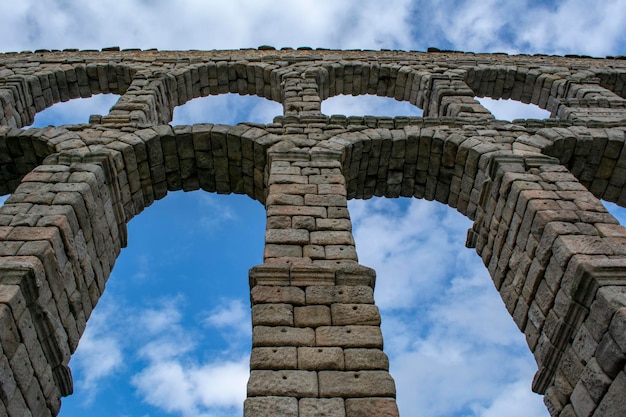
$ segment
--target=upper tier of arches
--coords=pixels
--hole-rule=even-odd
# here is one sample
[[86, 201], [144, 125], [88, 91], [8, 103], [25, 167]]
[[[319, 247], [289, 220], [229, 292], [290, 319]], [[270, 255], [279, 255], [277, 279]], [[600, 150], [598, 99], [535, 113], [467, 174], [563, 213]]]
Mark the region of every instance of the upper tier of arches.
[[[93, 122], [149, 124], [162, 124], [171, 122], [173, 109], [194, 98], [217, 94], [232, 93], [257, 96], [281, 103], [285, 106], [285, 112], [306, 110], [321, 114], [318, 102], [337, 95], [377, 95], [409, 102], [424, 110], [425, 116], [461, 116], [488, 112], [471, 99], [475, 96], [518, 100], [522, 102], [535, 104], [561, 118], [580, 118], [581, 113], [573, 115], [560, 107], [594, 107], [623, 109], [626, 95], [626, 65], [621, 60], [490, 54], [430, 53], [387, 51], [272, 51], [243, 50], [239, 51], [176, 52], [134, 51], [21, 53], [0, 55], [0, 124], [15, 127], [31, 125], [35, 114], [57, 102], [104, 93], [120, 94], [121, 98], [108, 114]], [[294, 104], [295, 99], [305, 103]]]

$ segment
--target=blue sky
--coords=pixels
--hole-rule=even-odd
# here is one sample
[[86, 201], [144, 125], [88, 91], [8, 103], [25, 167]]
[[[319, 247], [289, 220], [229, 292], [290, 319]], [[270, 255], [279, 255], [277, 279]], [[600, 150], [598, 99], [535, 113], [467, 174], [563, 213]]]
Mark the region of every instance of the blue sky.
[[[167, 195], [129, 223], [129, 246], [123, 250], [71, 365], [75, 380], [75, 395], [64, 399], [60, 416], [201, 417], [240, 416], [247, 378], [250, 343], [250, 321], [247, 269], [263, 261], [264, 210], [261, 204], [246, 197], [180, 192]], [[183, 0], [176, 2], [139, 0], [84, 2], [73, 0], [23, 0], [18, 4], [0, 3], [2, 51], [75, 48], [94, 49], [110, 46], [169, 49], [215, 49], [272, 46], [420, 50], [432, 47], [480, 52], [610, 55], [626, 55], [626, 0], [605, 0], [591, 8], [586, 0], [569, 0], [553, 2], [489, 0], [477, 1], [445, 0], [434, 2], [403, 0], [234, 1], [226, 2]], [[509, 317], [477, 255], [463, 245], [470, 222], [449, 208], [428, 201], [375, 199], [349, 202], [360, 263], [377, 269], [376, 300], [382, 312], [385, 343], [397, 389], [401, 415], [437, 417], [548, 417], [540, 397], [530, 392], [530, 382], [536, 368], [523, 337]], [[195, 100], [176, 110], [174, 124], [209, 122], [231, 124], [247, 120], [267, 123], [282, 110], [279, 105], [254, 97], [228, 95]], [[326, 114], [419, 115], [413, 106], [375, 97], [328, 99], [321, 108]], [[105, 114], [117, 97], [98, 96], [57, 105], [35, 119], [39, 125], [87, 122], [89, 114]], [[510, 109], [507, 104], [496, 103], [493, 111], [498, 118], [545, 117], [530, 106]]]

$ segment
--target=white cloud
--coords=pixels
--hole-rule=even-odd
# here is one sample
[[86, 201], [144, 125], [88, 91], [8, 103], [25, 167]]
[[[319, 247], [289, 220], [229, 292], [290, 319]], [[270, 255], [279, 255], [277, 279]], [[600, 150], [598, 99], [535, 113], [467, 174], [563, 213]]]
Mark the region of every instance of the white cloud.
[[247, 356], [235, 361], [224, 361], [219, 358], [214, 362], [202, 365], [187, 362], [175, 361], [156, 362], [151, 364], [139, 373], [133, 377], [133, 383], [145, 402], [168, 412], [186, 416], [197, 416], [210, 417], [220, 415], [240, 415], [245, 397], [245, 389], [249, 373], [249, 360]]
[[222, 94], [224, 95], [211, 96], [193, 99], [184, 105], [175, 108], [172, 124], [214, 123], [219, 124], [236, 124], [243, 121], [258, 123], [272, 123], [274, 117], [282, 114], [282, 105], [276, 102], [255, 96], [242, 96], [235, 94]]
[[478, 98], [478, 101], [494, 115], [499, 120], [506, 120], [511, 121], [517, 119], [545, 119], [550, 117], [550, 112], [544, 110], [533, 104], [526, 104], [518, 101], [510, 100], [496, 100], [489, 98]]
[[195, 193], [194, 197], [197, 203], [201, 208], [200, 213], [199, 224], [203, 233], [214, 232], [218, 229], [224, 227], [227, 222], [237, 221], [237, 219], [231, 206], [223, 201], [218, 200], [214, 194], [206, 193]]
[[[344, 2], [330, 0], [293, 2], [264, 0], [231, 2], [208, 2], [197, 0], [182, 0], [175, 3], [167, 2], [149, 3], [139, 0], [80, 3], [74, 0], [46, 0], [37, 2], [23, 1], [20, 9], [6, 4], [0, 6], [0, 13], [14, 16], [0, 31], [7, 41], [3, 46], [9, 50], [21, 50], [27, 48], [100, 48], [107, 45], [111, 46], [170, 49], [220, 49], [254, 47], [264, 44], [279, 46], [314, 46], [353, 48], [379, 48], [384, 47], [407, 48], [410, 44], [409, 14], [412, 3], [408, 0], [390, 0], [384, 3], [373, 0]], [[25, 38], [15, 37], [25, 27], [29, 27], [29, 36]]]
[[384, 116], [422, 116], [422, 110], [408, 102], [401, 102], [391, 98], [368, 95], [356, 97], [345, 95], [339, 95], [327, 99], [322, 102], [322, 113], [329, 115], [339, 114], [342, 115], [352, 115], [361, 116], [365, 115]]
[[609, 0], [592, 8], [585, 0], [568, 0], [560, 2], [544, 2], [536, 0], [523, 0], [512, 2], [504, 0], [491, 0], [478, 3], [470, 0], [446, 0], [437, 4], [437, 9], [432, 16], [433, 32], [438, 34], [439, 39], [444, 39], [455, 49], [478, 52], [494, 52], [498, 51], [511, 53], [588, 54], [599, 56], [616, 53], [626, 38], [626, 34], [622, 23], [626, 8], [625, 0]]
[[[360, 262], [377, 270], [376, 300], [382, 311], [385, 348], [390, 357], [391, 372], [396, 381], [400, 414], [411, 415], [417, 412], [434, 417], [458, 415], [481, 417], [480, 412], [499, 408], [495, 402], [503, 390], [522, 385], [529, 391], [531, 379], [536, 367], [524, 341], [524, 337], [515, 326], [493, 286], [488, 274], [475, 252], [463, 247], [463, 238], [470, 222], [440, 204], [419, 200], [399, 203], [383, 199], [375, 199], [367, 202], [355, 201], [350, 203], [356, 241], [360, 256]], [[528, 395], [509, 405], [524, 411], [528, 415], [547, 415], [540, 396]]]
[[110, 109], [120, 97], [112, 94], [99, 94], [88, 98], [74, 99], [66, 102], [58, 103], [41, 112], [37, 113], [32, 127], [44, 127], [50, 125], [73, 124], [81, 124], [88, 123], [90, 115], [104, 115], [108, 114]]
[[[112, 385], [113, 378], [127, 378], [142, 401], [165, 412], [182, 416], [223, 417], [240, 415], [246, 390], [246, 385], [249, 373], [249, 352], [239, 346], [238, 340], [250, 338], [250, 317], [240, 300], [223, 300], [221, 305], [208, 312], [201, 314], [207, 321], [189, 322], [182, 297], [174, 296], [157, 301], [147, 300], [154, 304], [147, 308], [140, 306], [130, 307], [124, 303], [125, 297], [114, 297], [110, 292], [101, 302], [98, 309], [92, 316], [71, 365], [78, 376], [77, 385], [83, 404], [88, 405], [96, 399], [106, 387]], [[226, 349], [214, 349], [204, 335], [212, 334], [201, 328], [202, 324], [218, 327], [223, 331], [230, 347]]]
[[229, 331], [236, 331], [239, 336], [251, 336], [251, 325], [250, 310], [249, 306], [244, 306], [244, 303], [238, 299], [223, 299], [219, 305], [208, 313], [203, 321], [204, 325], [221, 329], [225, 329]]
[[614, 53], [626, 39], [623, 23], [623, 18], [626, 14], [626, 2], [622, 0], [608, 0], [604, 1], [596, 7], [589, 7], [589, 3], [583, 0], [565, 0], [557, 3], [551, 7], [534, 8], [526, 13], [521, 14], [523, 23], [518, 32], [519, 41], [523, 42], [527, 48], [538, 48], [550, 53], [576, 53], [600, 56]]
[[[545, 406], [537, 401], [537, 395], [530, 392], [526, 383], [521, 381], [516, 382], [503, 386], [499, 394], [487, 408], [480, 406], [475, 408], [476, 417], [524, 417], [546, 415]], [[527, 404], [527, 407], [519, 407], [518, 404]]]
[[79, 347], [72, 358], [71, 367], [78, 371], [77, 387], [84, 393], [83, 402], [88, 403], [93, 401], [102, 383], [124, 367], [124, 357], [121, 340], [109, 324], [116, 319], [114, 310], [106, 307], [95, 310], [90, 318], [88, 325], [80, 341]]
[[428, 299], [438, 294], [447, 276], [453, 273], [455, 267], [464, 265], [464, 261], [471, 251], [458, 252], [450, 243], [456, 242], [463, 243], [469, 223], [459, 216], [451, 216], [449, 212], [441, 210], [436, 204], [420, 200], [404, 200], [405, 206], [401, 208], [391, 200], [377, 199], [369, 201], [350, 201], [350, 208], [354, 222], [354, 233], [361, 263], [375, 268], [379, 276], [387, 277], [391, 285], [380, 285], [376, 291], [377, 302], [381, 308], [406, 308]]
[[[133, 383], [144, 402], [168, 412], [186, 416], [212, 416], [226, 412], [240, 412], [245, 396], [245, 389], [249, 373], [249, 355], [238, 352], [233, 347], [215, 356], [209, 356], [202, 360], [197, 359], [203, 356], [197, 349], [198, 345], [194, 342], [196, 331], [182, 325], [182, 313], [174, 304], [167, 304], [163, 308], [146, 310], [142, 315], [140, 326], [147, 330], [146, 339], [138, 354], [149, 362], [131, 378]], [[207, 318], [209, 324], [217, 324], [233, 337], [233, 331], [240, 332], [240, 322], [246, 316], [240, 301], [223, 302], [223, 308], [216, 308]]]

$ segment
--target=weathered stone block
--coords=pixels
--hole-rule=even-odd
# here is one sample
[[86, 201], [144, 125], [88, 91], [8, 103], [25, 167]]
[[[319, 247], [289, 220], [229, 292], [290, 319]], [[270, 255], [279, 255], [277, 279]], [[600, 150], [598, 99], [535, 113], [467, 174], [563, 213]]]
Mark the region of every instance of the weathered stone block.
[[276, 243], [286, 245], [309, 244], [309, 231], [304, 229], [268, 229], [265, 234], [265, 239], [266, 243]]
[[352, 225], [350, 219], [327, 219], [317, 218], [316, 221], [317, 229], [321, 231], [325, 230], [344, 231], [352, 231]]
[[356, 397], [395, 397], [395, 383], [387, 371], [367, 371], [357, 372], [347, 371], [343, 372], [339, 371], [319, 371], [319, 393], [320, 397], [341, 397], [345, 398]]
[[310, 241], [312, 244], [325, 245], [354, 245], [354, 241], [351, 232], [345, 231], [316, 231], [310, 233]]
[[310, 328], [298, 328], [279, 326], [281, 327], [255, 326], [253, 329], [252, 343], [253, 347], [291, 346], [315, 346], [315, 331]]
[[292, 257], [297, 258], [302, 257], [303, 253], [302, 245], [284, 244], [266, 244], [264, 251], [264, 258], [273, 258]]
[[324, 207], [311, 207], [303, 206], [281, 205], [274, 205], [267, 208], [267, 216], [311, 216], [317, 218], [327, 218], [327, 209]]
[[295, 305], [305, 305], [305, 292], [301, 289], [296, 287], [278, 286], [272, 286], [258, 285], [252, 288], [251, 292], [252, 304], [267, 303], [283, 303]]
[[325, 259], [326, 257], [325, 247], [324, 246], [316, 245], [305, 245], [303, 248], [303, 256], [306, 257], [313, 259]]
[[318, 327], [315, 331], [316, 342], [318, 346], [336, 346], [345, 347], [368, 348], [378, 348], [382, 349], [383, 342], [382, 338], [382, 334], [378, 326], [354, 326], [330, 326]]
[[571, 402], [572, 406], [576, 413], [576, 417], [590, 417], [596, 407], [596, 403], [590, 394], [581, 381], [574, 388], [571, 398]]
[[331, 260], [352, 260], [357, 261], [358, 259], [356, 251], [354, 246], [350, 245], [326, 245], [325, 248], [326, 259]]
[[327, 326], [331, 324], [331, 311], [329, 307], [324, 305], [309, 305], [311, 306], [297, 307], [294, 309], [295, 327], [311, 327], [313, 328], [321, 326]]
[[586, 366], [581, 376], [581, 380], [593, 400], [597, 403], [607, 390], [612, 381], [610, 377], [606, 375], [598, 364], [594, 357]]
[[306, 230], [311, 231], [315, 230], [316, 224], [316, 219], [311, 216], [294, 216], [292, 219], [292, 227], [295, 229], [302, 229]]
[[268, 397], [257, 397], [247, 398], [244, 403], [244, 417], [299, 417], [298, 410], [298, 400], [294, 397], [279, 397], [281, 396], [272, 397], [266, 396]]
[[347, 207], [347, 202], [346, 197], [342, 195], [331, 195], [333, 194], [324, 195], [308, 194], [304, 196], [304, 201], [305, 205], [310, 206], [340, 207]]
[[293, 317], [293, 306], [289, 304], [259, 304], [252, 307], [252, 325], [261, 325], [278, 326], [280, 325], [293, 326], [294, 322]]
[[298, 362], [297, 347], [256, 347], [252, 349], [250, 360], [250, 368], [256, 370], [281, 370], [298, 369]]
[[[0, 325], [2, 329], [0, 333], [0, 340], [4, 354], [10, 359], [12, 358], [20, 344], [20, 337], [17, 325], [14, 320], [11, 310], [6, 304], [0, 304]], [[0, 298], [4, 288], [5, 287], [13, 287], [20, 288], [16, 286], [8, 286], [0, 285]]]
[[318, 185], [312, 184], [275, 184], [270, 186], [270, 194], [276, 193], [281, 194], [300, 195], [302, 196], [306, 194], [316, 194], [318, 189]]
[[609, 330], [612, 337], [623, 352], [626, 353], [626, 307], [622, 307], [616, 312], [611, 321]]
[[346, 417], [345, 410], [344, 400], [341, 398], [304, 398], [299, 401], [299, 417]]
[[394, 398], [351, 398], [345, 400], [346, 408], [346, 417], [371, 417], [374, 409], [377, 417], [399, 417], [399, 412]]
[[331, 304], [332, 324], [335, 325], [373, 325], [377, 326], [381, 324], [380, 314], [377, 306], [366, 304]]
[[26, 392], [31, 382], [34, 375], [34, 371], [28, 356], [27, 348], [22, 344], [20, 344], [9, 362], [15, 380], [22, 391], [22, 392]]
[[268, 196], [266, 202], [266, 206], [277, 205], [283, 205], [300, 206], [304, 205], [304, 197], [300, 195], [289, 194], [277, 193], [273, 193]]
[[318, 397], [318, 382], [317, 373], [312, 371], [296, 371], [284, 370], [280, 371], [260, 370], [251, 371], [247, 387], [247, 392], [249, 397], [266, 396], [294, 397], [298, 398], [309, 397]]
[[307, 304], [324, 304], [345, 303], [374, 304], [373, 291], [372, 287], [361, 285], [356, 286], [346, 285], [338, 285], [336, 286], [310, 286], [306, 288], [306, 300]]
[[305, 370], [344, 370], [344, 354], [343, 349], [332, 347], [298, 347], [298, 369]]
[[613, 382], [593, 414], [593, 417], [621, 417], [626, 409], [626, 396], [624, 396], [624, 392], [626, 392], [626, 375], [622, 370]]
[[389, 361], [387, 355], [382, 350], [376, 349], [344, 349], [345, 364], [346, 370], [389, 370]]

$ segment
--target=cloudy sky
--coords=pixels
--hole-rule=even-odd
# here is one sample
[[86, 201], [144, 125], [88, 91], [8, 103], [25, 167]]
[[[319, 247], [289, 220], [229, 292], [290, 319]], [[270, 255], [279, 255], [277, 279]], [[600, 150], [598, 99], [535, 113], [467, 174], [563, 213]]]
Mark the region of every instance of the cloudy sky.
[[[75, 380], [75, 395], [65, 399], [60, 416], [217, 417], [241, 416], [247, 378], [251, 334], [247, 277], [247, 268], [262, 262], [264, 211], [260, 204], [245, 197], [182, 192], [170, 194], [129, 223], [129, 247], [124, 249], [71, 364]], [[626, 0], [602, 0], [591, 5], [585, 0], [542, 1], [468, 0], [413, 1], [409, 0], [306, 0], [298, 1], [122, 0], [25, 0], [0, 3], [0, 51], [73, 48], [98, 49], [104, 47], [178, 49], [224, 49], [260, 46], [424, 50], [429, 46], [479, 52], [609, 55], [626, 55]], [[449, 208], [427, 201], [374, 199], [350, 203], [360, 262], [378, 270], [376, 300], [382, 311], [385, 346], [397, 386], [399, 406], [403, 417], [547, 417], [541, 398], [530, 392], [530, 382], [536, 368], [522, 336], [508, 316], [476, 254], [462, 245], [470, 222]], [[246, 120], [268, 122], [281, 111], [280, 106], [260, 98], [227, 95], [197, 99], [176, 110], [174, 124], [207, 122], [231, 124]], [[364, 96], [328, 99], [321, 109], [328, 114], [420, 115], [419, 108], [381, 98]], [[87, 122], [89, 114], [105, 114], [117, 97], [98, 96], [56, 105], [36, 118], [37, 125]], [[546, 117], [536, 108], [496, 102], [493, 112], [501, 119]]]

